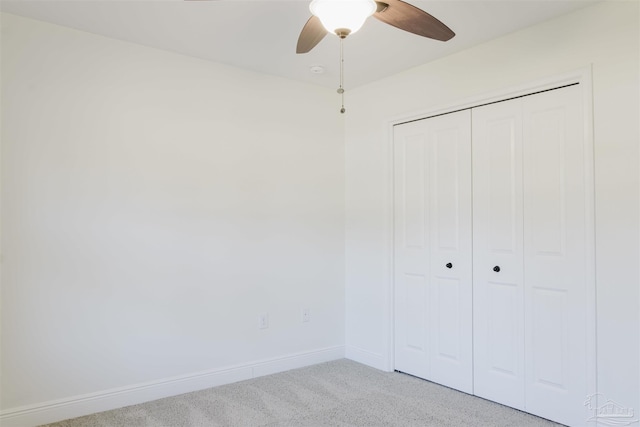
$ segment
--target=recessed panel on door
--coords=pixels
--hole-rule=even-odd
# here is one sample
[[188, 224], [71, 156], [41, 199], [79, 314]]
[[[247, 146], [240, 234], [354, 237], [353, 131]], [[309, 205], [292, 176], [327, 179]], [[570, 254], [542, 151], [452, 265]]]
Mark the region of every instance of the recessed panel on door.
[[487, 351], [487, 367], [492, 375], [516, 381], [521, 374], [521, 366], [519, 362], [520, 346], [522, 339], [518, 328], [519, 318], [522, 314], [519, 309], [521, 293], [517, 284], [511, 283], [487, 282], [486, 291], [488, 305], [487, 310], [488, 317], [487, 322], [487, 327], [482, 338], [486, 342], [491, 343]]
[[434, 283], [435, 302], [433, 316], [438, 334], [434, 337], [433, 346], [433, 357], [438, 358], [445, 359], [445, 363], [455, 363], [461, 360], [461, 354], [460, 337], [463, 331], [460, 309], [458, 302], [461, 296], [460, 281], [455, 279], [440, 277], [436, 277]]
[[567, 337], [569, 333], [569, 318], [571, 311], [568, 292], [560, 290], [555, 290], [535, 287], [531, 290], [530, 315], [531, 328], [528, 334], [531, 344], [531, 358], [530, 374], [533, 386], [543, 388], [548, 393], [552, 391], [565, 395], [571, 387], [568, 376], [570, 363], [576, 363], [569, 359], [569, 341]]
[[424, 162], [425, 146], [424, 136], [420, 134], [406, 136], [402, 144], [400, 155], [403, 163], [401, 189], [403, 193], [403, 201], [404, 205], [402, 211], [403, 217], [403, 245], [406, 250], [413, 249], [419, 251], [425, 248], [426, 206], [425, 193], [426, 187]]

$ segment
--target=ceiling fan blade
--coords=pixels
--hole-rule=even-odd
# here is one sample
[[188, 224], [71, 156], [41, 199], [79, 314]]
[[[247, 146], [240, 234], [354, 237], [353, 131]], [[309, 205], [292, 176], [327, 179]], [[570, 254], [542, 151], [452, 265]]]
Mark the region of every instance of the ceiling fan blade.
[[307, 22], [303, 28], [298, 39], [296, 53], [307, 53], [312, 49], [324, 38], [327, 33], [326, 29], [323, 26], [320, 21], [316, 16], [312, 16]]
[[383, 2], [377, 0], [378, 9], [373, 15], [376, 19], [400, 29], [417, 35], [442, 41], [446, 41], [455, 36], [455, 33], [443, 23], [428, 13], [416, 7], [401, 0], [386, 0]]

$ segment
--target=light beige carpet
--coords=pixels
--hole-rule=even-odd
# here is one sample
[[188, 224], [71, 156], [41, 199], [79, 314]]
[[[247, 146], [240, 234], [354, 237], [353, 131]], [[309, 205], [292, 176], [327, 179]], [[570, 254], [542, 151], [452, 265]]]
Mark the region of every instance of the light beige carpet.
[[374, 426], [493, 427], [551, 427], [559, 424], [404, 374], [382, 372], [348, 360], [340, 360], [281, 373], [92, 415], [48, 425], [52, 427], [122, 427], [237, 426], [307, 426], [311, 427], [330, 426]]

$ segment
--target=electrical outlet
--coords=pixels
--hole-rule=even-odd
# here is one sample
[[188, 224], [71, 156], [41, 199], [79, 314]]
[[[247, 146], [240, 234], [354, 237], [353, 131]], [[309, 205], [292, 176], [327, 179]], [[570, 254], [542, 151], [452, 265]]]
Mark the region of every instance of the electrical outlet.
[[269, 315], [266, 313], [262, 313], [264, 314], [260, 314], [258, 320], [258, 328], [261, 329], [267, 329], [269, 326]]
[[310, 321], [310, 312], [309, 308], [303, 308], [302, 311], [302, 322], [305, 323]]

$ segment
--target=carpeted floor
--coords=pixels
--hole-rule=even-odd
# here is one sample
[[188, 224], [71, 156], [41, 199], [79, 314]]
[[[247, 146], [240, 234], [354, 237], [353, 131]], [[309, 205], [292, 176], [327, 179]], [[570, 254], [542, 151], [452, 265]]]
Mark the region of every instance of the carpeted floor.
[[488, 426], [547, 427], [560, 425], [550, 421], [404, 374], [382, 372], [354, 362], [344, 359], [268, 376], [74, 419], [48, 425], [50, 427], [137, 427], [147, 426], [151, 427], [268, 426], [316, 427], [323, 426], [404, 426], [439, 427]]

